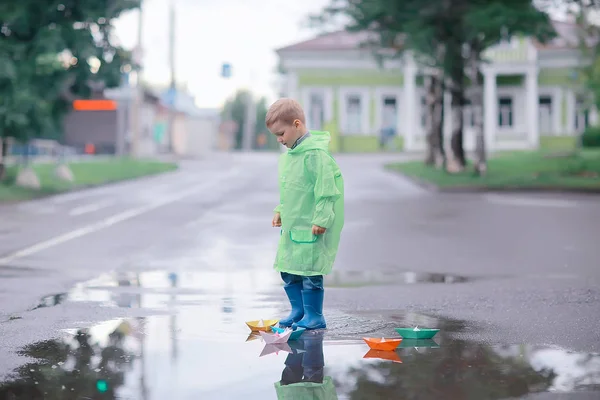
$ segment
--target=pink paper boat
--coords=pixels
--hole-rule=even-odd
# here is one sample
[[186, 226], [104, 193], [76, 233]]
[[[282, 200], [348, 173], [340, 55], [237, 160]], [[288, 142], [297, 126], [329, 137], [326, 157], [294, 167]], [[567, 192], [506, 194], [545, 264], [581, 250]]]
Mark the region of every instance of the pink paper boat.
[[279, 344], [266, 344], [261, 353], [258, 357], [262, 357], [273, 353], [275, 353], [277, 356], [281, 350], [282, 351], [288, 353], [292, 353], [293, 351], [287, 343], [281, 343]]
[[292, 330], [288, 330], [288, 331], [281, 334], [275, 333], [276, 334], [271, 334], [261, 331], [259, 332], [261, 336], [265, 341], [266, 344], [274, 344], [287, 343], [289, 338], [291, 335], [293, 331]]

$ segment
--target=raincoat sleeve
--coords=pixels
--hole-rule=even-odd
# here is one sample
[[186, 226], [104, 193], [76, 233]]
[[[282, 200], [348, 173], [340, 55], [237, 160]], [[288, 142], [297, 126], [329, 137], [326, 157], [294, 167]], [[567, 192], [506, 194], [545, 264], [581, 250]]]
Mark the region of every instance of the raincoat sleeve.
[[313, 216], [312, 224], [328, 229], [333, 225], [335, 215], [334, 212], [334, 203], [341, 195], [336, 185], [336, 179], [337, 169], [332, 159], [324, 152], [319, 151], [310, 153], [305, 160], [306, 169], [311, 180], [314, 184], [314, 188], [315, 206]]
[[281, 204], [278, 204], [273, 211], [275, 213], [281, 213], [281, 208], [282, 208]]

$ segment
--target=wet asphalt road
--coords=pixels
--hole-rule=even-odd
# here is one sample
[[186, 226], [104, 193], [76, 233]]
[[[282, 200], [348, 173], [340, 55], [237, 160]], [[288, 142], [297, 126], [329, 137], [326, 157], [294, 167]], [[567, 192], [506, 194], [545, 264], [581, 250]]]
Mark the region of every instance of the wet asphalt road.
[[[277, 201], [276, 155], [220, 154], [203, 161], [184, 161], [179, 172], [27, 203], [0, 206], [0, 381], [0, 399], [78, 399], [99, 398], [139, 399], [236, 398], [283, 398], [282, 389], [296, 398], [307, 386], [329, 398], [376, 399], [401, 398], [532, 398], [600, 398], [600, 198], [589, 196], [435, 194], [423, 191], [402, 178], [384, 171], [380, 165], [399, 156], [338, 156], [346, 181], [347, 222], [334, 272], [326, 281], [325, 312], [329, 330], [307, 336], [285, 348], [268, 348], [248, 330], [243, 321], [283, 316], [287, 310], [278, 276], [271, 269], [279, 232], [270, 227], [271, 212]], [[402, 344], [393, 361], [369, 352], [361, 337], [397, 337], [394, 327], [415, 325], [442, 328], [434, 342]], [[314, 382], [303, 386], [285, 384], [301, 380]]]

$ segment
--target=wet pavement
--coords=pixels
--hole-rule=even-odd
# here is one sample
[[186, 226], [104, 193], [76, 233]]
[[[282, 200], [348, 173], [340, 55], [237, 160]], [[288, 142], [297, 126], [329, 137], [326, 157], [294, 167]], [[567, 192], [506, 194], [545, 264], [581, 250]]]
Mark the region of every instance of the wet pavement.
[[[456, 339], [453, 335], [466, 329], [469, 322], [436, 318], [410, 313], [389, 313], [385, 321], [370, 312], [352, 316], [335, 311], [328, 314], [329, 330], [304, 333], [301, 338], [283, 345], [268, 345], [241, 322], [250, 318], [277, 316], [283, 310], [263, 294], [278, 283], [267, 279], [249, 289], [244, 274], [212, 277], [189, 272], [147, 271], [140, 273], [108, 274], [94, 280], [80, 284], [68, 293], [43, 299], [40, 307], [56, 307], [75, 302], [99, 302], [106, 308], [150, 308], [163, 314], [146, 317], [114, 319], [88, 327], [63, 330], [59, 337], [26, 346], [20, 353], [37, 361], [20, 366], [0, 387], [0, 399], [181, 399], [204, 398], [227, 399], [239, 398], [274, 399], [280, 398], [371, 399], [411, 398], [420, 399], [501, 399], [518, 397], [534, 393], [561, 393], [600, 394], [600, 365], [600, 355], [574, 352], [559, 347], [527, 344], [491, 345], [471, 340]], [[393, 327], [417, 325], [440, 328], [441, 332], [432, 340], [404, 340], [395, 352], [378, 352], [370, 350], [360, 337], [396, 337]]]
[[[276, 349], [250, 333], [243, 321], [283, 317], [288, 311], [280, 280], [271, 268], [278, 233], [270, 227], [271, 211], [277, 198], [275, 157], [268, 155], [234, 155], [201, 162], [185, 162], [181, 171], [170, 175], [0, 208], [0, 399], [231, 399], [235, 398], [442, 399], [595, 399], [600, 397], [600, 249], [597, 244], [600, 203], [593, 197], [572, 196], [565, 198], [430, 194], [381, 169], [382, 156], [340, 156], [347, 183], [347, 221], [335, 271], [326, 278], [325, 314], [329, 328], [323, 333], [304, 334], [300, 341]], [[394, 327], [417, 325], [442, 329], [432, 342], [404, 341], [396, 352], [385, 354], [370, 352], [362, 337], [397, 337]]]

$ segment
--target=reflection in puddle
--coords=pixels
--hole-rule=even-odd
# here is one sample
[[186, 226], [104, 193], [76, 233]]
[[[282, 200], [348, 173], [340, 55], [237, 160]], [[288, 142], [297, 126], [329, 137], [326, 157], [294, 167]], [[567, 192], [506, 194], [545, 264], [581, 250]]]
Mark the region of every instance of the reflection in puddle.
[[[463, 321], [444, 320], [413, 314], [342, 316], [331, 311], [331, 327], [327, 332], [307, 332], [298, 340], [282, 346], [266, 346], [261, 337], [251, 334], [243, 321], [280, 315], [279, 305], [267, 302], [260, 292], [273, 283], [254, 281], [256, 285], [243, 285], [233, 273], [229, 282], [213, 278], [208, 272], [206, 281], [193, 274], [166, 272], [152, 272], [144, 274], [123, 275], [113, 281], [106, 278], [80, 286], [70, 294], [69, 300], [94, 300], [118, 304], [124, 307], [166, 307], [171, 314], [141, 318], [113, 320], [85, 329], [67, 331], [64, 338], [38, 343], [24, 349], [22, 354], [40, 360], [17, 369], [13, 380], [0, 383], [0, 399], [29, 400], [46, 399], [133, 399], [145, 400], [198, 398], [231, 399], [239, 398], [254, 399], [310, 398], [337, 399], [389, 399], [397, 397], [427, 399], [453, 398], [500, 399], [547, 391], [593, 390], [600, 382], [600, 355], [570, 352], [559, 348], [528, 345], [491, 346], [452, 338], [452, 333], [463, 330], [466, 325]], [[361, 338], [367, 334], [360, 327], [379, 325], [378, 331], [367, 335], [395, 336], [393, 326], [410, 326], [414, 323], [442, 329], [434, 340], [406, 340], [392, 353], [371, 352]]]
[[447, 274], [398, 271], [365, 270], [357, 271], [338, 270], [325, 277], [326, 284], [330, 287], [353, 287], [383, 285], [396, 284], [440, 283], [450, 284], [451, 283], [463, 283], [474, 279], [463, 276]]
[[259, 338], [247, 341], [247, 334], [242, 327], [231, 341], [198, 339], [193, 332], [184, 332], [176, 337], [178, 352], [167, 335], [174, 333], [167, 317], [151, 317], [144, 319], [110, 321], [87, 330], [79, 330], [63, 340], [46, 341], [26, 348], [23, 354], [40, 359], [40, 363], [25, 365], [18, 370], [16, 380], [0, 385], [0, 399], [121, 399], [208, 398], [231, 399], [239, 397], [264, 399], [304, 398], [347, 399], [390, 399], [402, 392], [405, 398], [438, 399], [453, 394], [452, 398], [500, 399], [544, 391], [570, 391], [600, 383], [600, 356], [569, 352], [561, 349], [523, 345], [497, 347], [451, 339], [442, 333], [438, 343], [412, 343], [393, 352], [375, 352], [357, 341], [328, 341], [322, 332], [308, 332], [299, 340], [277, 346], [267, 345]]
[[65, 301], [68, 297], [68, 293], [59, 293], [57, 294], [49, 295], [44, 297], [40, 299], [39, 303], [31, 310], [33, 310], [41, 308], [50, 307], [58, 305]]

